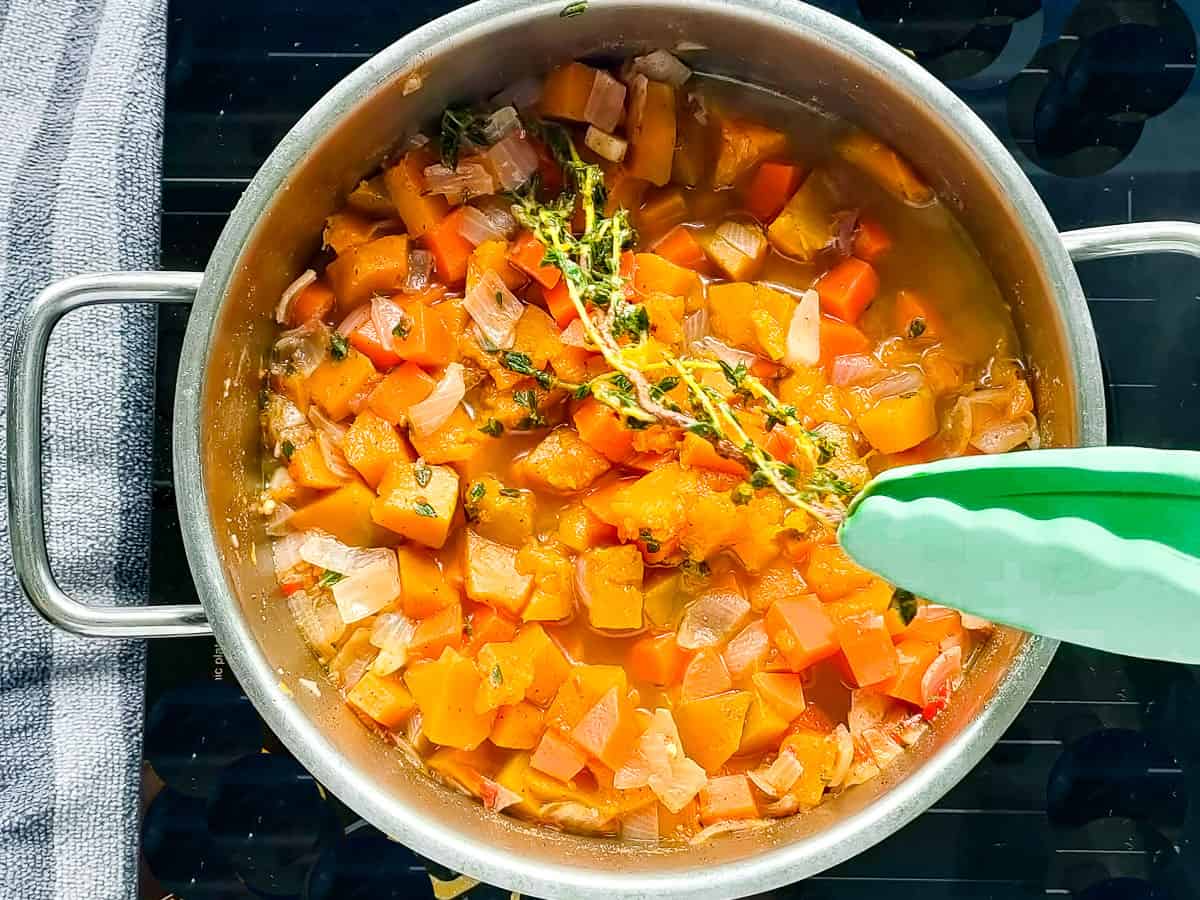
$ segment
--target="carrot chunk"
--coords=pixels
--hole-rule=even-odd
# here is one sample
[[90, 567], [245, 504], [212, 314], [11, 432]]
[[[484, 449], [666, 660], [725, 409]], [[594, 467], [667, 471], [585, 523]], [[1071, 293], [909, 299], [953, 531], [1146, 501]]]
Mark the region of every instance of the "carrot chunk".
[[887, 253], [892, 244], [891, 238], [883, 226], [874, 219], [866, 218], [860, 218], [852, 244], [854, 256], [869, 262], [874, 262]]
[[637, 640], [630, 648], [628, 660], [630, 672], [635, 679], [664, 687], [673, 685], [681, 679], [688, 662], [688, 654], [678, 646], [674, 632], [657, 635], [648, 635]]
[[423, 238], [425, 245], [433, 255], [435, 267], [438, 277], [449, 286], [465, 283], [469, 260], [475, 248], [459, 231], [465, 216], [465, 207], [459, 207], [426, 232]]
[[711, 778], [699, 793], [700, 813], [701, 821], [706, 825], [721, 821], [756, 818], [759, 814], [749, 779], [744, 773]]
[[414, 362], [406, 362], [391, 371], [372, 391], [368, 398], [368, 408], [378, 416], [395, 426], [403, 426], [407, 424], [409, 407], [426, 399], [436, 385], [436, 381]]
[[790, 722], [804, 712], [806, 705], [801, 676], [794, 673], [757, 672], [752, 677], [752, 682], [760, 697]]
[[903, 639], [896, 646], [896, 650], [898, 666], [896, 674], [879, 685], [879, 690], [891, 696], [917, 706], [923, 706], [922, 679], [928, 667], [938, 655], [939, 649], [937, 645], [926, 641], [911, 639]]
[[778, 215], [799, 186], [803, 178], [804, 170], [797, 164], [773, 161], [767, 161], [758, 166], [746, 190], [745, 199], [745, 206], [748, 211], [763, 223], [768, 223]]
[[509, 251], [509, 261], [514, 266], [527, 274], [545, 289], [552, 289], [560, 280], [562, 272], [555, 266], [543, 264], [545, 253], [545, 247], [538, 238], [528, 231], [523, 231]]
[[565, 279], [560, 279], [551, 288], [543, 290], [542, 295], [548, 311], [560, 328], [564, 328], [579, 316], [578, 310], [571, 298]]
[[870, 264], [854, 257], [849, 257], [822, 276], [816, 283], [815, 288], [819, 294], [822, 309], [851, 324], [855, 323], [877, 294], [879, 286], [878, 275]]
[[865, 613], [834, 620], [835, 634], [856, 683], [861, 687], [875, 684], [896, 674], [898, 670], [898, 661], [896, 652], [882, 615], [870, 613]]
[[707, 259], [703, 249], [690, 230], [681, 225], [675, 227], [654, 245], [653, 250], [656, 254], [679, 266], [694, 270], [699, 270], [705, 267]]
[[610, 460], [617, 463], [625, 462], [634, 455], [634, 439], [636, 432], [624, 426], [617, 414], [613, 409], [589, 397], [580, 404], [572, 416], [576, 429], [583, 440]]
[[816, 597], [810, 594], [791, 598], [776, 600], [767, 611], [766, 623], [769, 636], [786, 660], [793, 671], [800, 671], [812, 664], [831, 656], [838, 650], [833, 623]]
[[828, 369], [839, 355], [849, 355], [867, 352], [871, 347], [871, 342], [857, 327], [827, 316], [822, 316], [820, 323], [820, 348], [822, 365]]
[[323, 319], [334, 307], [336, 300], [333, 290], [320, 279], [310, 283], [291, 299], [287, 312], [289, 324], [294, 327], [313, 319]]

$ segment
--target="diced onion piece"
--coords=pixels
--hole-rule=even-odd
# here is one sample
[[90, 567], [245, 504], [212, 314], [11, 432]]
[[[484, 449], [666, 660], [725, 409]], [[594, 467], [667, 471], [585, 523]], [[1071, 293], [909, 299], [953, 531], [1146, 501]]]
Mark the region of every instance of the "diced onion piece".
[[957, 645], [944, 650], [930, 663], [921, 680], [921, 690], [922, 704], [927, 705], [936, 699], [947, 697], [954, 688], [962, 673], [962, 649]]
[[284, 290], [276, 310], [276, 321], [282, 325], [288, 321], [288, 311], [292, 299], [307, 286], [315, 281], [317, 277], [315, 271], [311, 269], [307, 269]]
[[633, 60], [632, 69], [635, 73], [641, 73], [651, 80], [668, 83], [676, 87], [682, 86], [691, 77], [692, 73], [688, 67], [670, 52], [664, 49], [658, 49], [648, 54], [637, 57]]
[[861, 385], [877, 378], [885, 371], [876, 358], [870, 354], [843, 354], [835, 358], [831, 369], [830, 382], [836, 386], [843, 387]]
[[305, 540], [300, 544], [298, 552], [302, 560], [320, 569], [332, 571], [344, 575], [358, 565], [360, 551], [343, 543], [325, 532], [313, 530], [304, 532]]
[[652, 802], [638, 810], [626, 814], [621, 823], [620, 834], [621, 840], [656, 845], [659, 841], [659, 817], [657, 804]]
[[628, 148], [628, 144], [626, 140], [590, 124], [585, 134], [584, 143], [598, 155], [611, 162], [620, 162], [624, 157]]
[[705, 770], [687, 756], [681, 756], [671, 760], [670, 775], [652, 774], [647, 784], [666, 808], [673, 813], [677, 813], [693, 799], [706, 784], [708, 779]]
[[693, 845], [699, 845], [705, 843], [715, 837], [726, 834], [760, 829], [769, 825], [770, 821], [760, 818], [755, 819], [725, 820], [716, 822], [703, 828], [689, 839], [688, 844]]
[[709, 335], [709, 315], [706, 308], [702, 308], [685, 316], [683, 323], [683, 330], [685, 346], [691, 347]]
[[1003, 420], [991, 423], [972, 434], [970, 445], [987, 454], [1005, 453], [1028, 442], [1033, 432], [1030, 422], [1022, 418], [1017, 420]]
[[892, 702], [888, 697], [874, 690], [862, 688], [851, 691], [851, 704], [847, 719], [850, 734], [856, 738], [866, 730], [882, 723], [886, 717]]
[[397, 559], [393, 550], [381, 549], [358, 551], [359, 564], [333, 585], [331, 589], [341, 617], [348, 624], [362, 619], [373, 614], [398, 599], [400, 595], [400, 586]]
[[534, 106], [540, 100], [542, 91], [542, 80], [534, 77], [530, 76], [521, 79], [511, 84], [491, 99], [491, 105], [498, 108], [510, 104], [520, 110]]
[[733, 367], [743, 363], [748, 369], [759, 358], [754, 354], [746, 351], [733, 348], [716, 338], [710, 335], [703, 337], [694, 343], [693, 349], [698, 353], [712, 357]]
[[500, 349], [510, 349], [515, 341], [517, 324], [525, 310], [525, 306], [508, 288], [495, 270], [488, 270], [466, 296], [462, 304], [482, 333], [491, 344]]
[[501, 186], [506, 190], [513, 190], [523, 185], [539, 167], [539, 159], [536, 151], [523, 134], [511, 133], [487, 150], [486, 156], [496, 174]]
[[329, 351], [329, 332], [325, 325], [317, 320], [311, 320], [295, 328], [280, 334], [273, 347], [274, 358], [280, 363], [290, 364], [291, 369], [304, 377], [310, 375], [325, 359]]
[[273, 537], [278, 537], [290, 535], [290, 520], [295, 511], [286, 503], [272, 501], [275, 506], [265, 524], [266, 535]]
[[405, 726], [405, 736], [414, 746], [419, 744], [423, 737], [423, 716], [420, 709], [416, 709], [410, 716]]
[[356, 474], [354, 469], [350, 467], [340, 447], [334, 443], [330, 436], [323, 432], [317, 432], [316, 438], [320, 452], [328, 469], [340, 479], [346, 480], [353, 479]]
[[603, 831], [611, 820], [611, 816], [597, 808], [573, 801], [559, 801], [546, 804], [540, 809], [543, 818], [566, 829], [591, 833]]
[[327, 435], [332, 443], [338, 448], [342, 447], [348, 428], [332, 420], [321, 410], [317, 404], [310, 404], [308, 415], [309, 420], [319, 433]]
[[266, 428], [268, 440], [273, 444], [275, 458], [282, 457], [282, 446], [286, 441], [295, 447], [299, 447], [312, 438], [313, 430], [304, 414], [292, 401], [280, 394], [270, 393], [265, 412]]
[[597, 70], [593, 82], [583, 114], [585, 121], [605, 132], [612, 132], [620, 123], [626, 95], [626, 86], [604, 70]]
[[671, 776], [671, 760], [683, 755], [679, 734], [670, 711], [659, 707], [654, 713], [650, 724], [640, 737], [634, 754], [614, 773], [613, 784], [616, 789], [625, 790], [647, 786], [651, 777], [657, 775], [667, 778]]
[[634, 72], [628, 80], [628, 112], [626, 117], [625, 130], [626, 134], [634, 135], [639, 131], [644, 113], [648, 90], [648, 80], [645, 75]]
[[345, 317], [337, 327], [337, 332], [347, 337], [370, 319], [371, 311], [369, 304], [364, 304], [357, 307]]
[[513, 131], [523, 132], [521, 121], [516, 108], [512, 105], [507, 105], [499, 108], [488, 117], [483, 126], [483, 132], [489, 144], [494, 144]]
[[959, 397], [949, 412], [940, 430], [940, 436], [946, 455], [953, 457], [962, 456], [968, 448], [973, 431], [973, 405], [967, 398]]
[[588, 337], [583, 321], [576, 318], [561, 332], [560, 339], [564, 345], [585, 349], [595, 349]]
[[738, 680], [752, 673], [755, 667], [765, 659], [770, 649], [768, 636], [765, 627], [760, 620], [749, 624], [730, 640], [722, 654], [727, 669], [734, 680]]
[[377, 619], [369, 641], [381, 651], [372, 665], [372, 670], [378, 675], [389, 675], [406, 664], [409, 646], [417, 625], [401, 613], [384, 613]]
[[440, 380], [426, 399], [412, 405], [408, 411], [410, 427], [418, 434], [428, 434], [439, 428], [453, 413], [466, 394], [464, 371], [461, 364], [454, 362], [446, 366]]
[[913, 369], [903, 369], [880, 380], [866, 388], [867, 394], [875, 401], [917, 392], [924, 386], [925, 380], [921, 372]]
[[500, 812], [509, 807], [522, 801], [522, 797], [517, 793], [485, 776], [480, 777], [480, 797], [485, 809], [496, 812]]
[[374, 296], [370, 302], [370, 317], [381, 346], [389, 352], [395, 351], [394, 336], [394, 329], [407, 319], [403, 311], [395, 302], [386, 297]]
[[492, 228], [502, 237], [507, 239], [515, 235], [518, 229], [518, 224], [512, 212], [512, 204], [510, 200], [495, 196], [483, 198], [476, 204], [477, 208], [487, 217]]
[[422, 133], [418, 132], [407, 137], [403, 143], [404, 149], [418, 149], [430, 143], [430, 138]]
[[802, 296], [793, 313], [789, 326], [785, 347], [784, 362], [791, 366], [801, 365], [814, 366], [820, 362], [820, 320], [819, 297], [816, 291], [807, 290]]
[[865, 748], [880, 769], [884, 769], [902, 755], [903, 749], [896, 740], [878, 728], [870, 728], [863, 732], [860, 738]]
[[843, 782], [843, 787], [849, 787], [869, 781], [880, 774], [880, 768], [871, 758], [864, 758], [855, 761], [852, 765]]
[[854, 758], [855, 749], [852, 737], [844, 724], [838, 723], [832, 735], [836, 748], [836, 753], [830, 776], [829, 787], [834, 788], [842, 784], [848, 773]]
[[335, 652], [334, 643], [341, 639], [346, 629], [336, 606], [318, 595], [301, 589], [292, 593], [287, 599], [288, 607], [296, 624], [305, 640], [322, 658], [331, 659]]
[[431, 251], [420, 249], [409, 250], [408, 263], [408, 272], [403, 287], [404, 291], [414, 293], [425, 289], [429, 283], [434, 263]]
[[489, 217], [477, 208], [470, 206], [464, 206], [462, 213], [462, 219], [459, 228], [459, 234], [473, 245], [477, 246], [485, 241], [505, 238], [503, 231], [496, 229]]
[[753, 770], [748, 773], [750, 780], [764, 793], [773, 798], [779, 798], [790, 790], [803, 773], [803, 767], [796, 756], [789, 750], [784, 750], [772, 763], [764, 768]]
[[299, 551], [307, 536], [307, 532], [293, 532], [282, 537], [272, 543], [272, 555], [277, 579], [281, 581], [297, 565], [304, 561]]
[[481, 164], [465, 162], [460, 164], [453, 170], [439, 163], [424, 168], [425, 185], [427, 193], [444, 195], [448, 197], [477, 196], [495, 193], [495, 184], [490, 174]]
[[722, 223], [715, 231], [715, 236], [724, 240], [740, 253], [752, 259], [760, 259], [765, 253], [767, 249], [767, 241], [765, 236], [759, 228], [743, 222], [731, 220]]
[[749, 602], [736, 590], [726, 587], [715, 587], [710, 589], [689, 604], [682, 617], [676, 639], [679, 646], [688, 651], [718, 644], [742, 622], [751, 610]]
[[922, 737], [929, 727], [921, 714], [917, 713], [897, 723], [893, 729], [894, 736], [906, 747], [911, 747]]

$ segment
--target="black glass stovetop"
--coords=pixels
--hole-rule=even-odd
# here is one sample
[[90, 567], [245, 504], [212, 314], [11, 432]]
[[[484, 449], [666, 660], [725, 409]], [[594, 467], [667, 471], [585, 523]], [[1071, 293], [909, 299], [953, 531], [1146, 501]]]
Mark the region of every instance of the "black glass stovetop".
[[[778, 897], [1004, 900], [1062, 894], [1095, 900], [1200, 898], [1200, 685], [1196, 670], [1063, 646], [1033, 698], [983, 762], [929, 811], [900, 832], [822, 876], [772, 893]], [[819, 4], [908, 49], [980, 114], [1021, 162], [1061, 229], [1167, 217], [1200, 220], [1200, 89], [1194, 83], [1200, 0], [831, 0]], [[316, 786], [264, 728], [210, 638], [149, 643], [142, 895], [147, 898], [293, 898], [332, 900], [430, 897], [435, 877], [442, 897], [464, 886], [450, 873], [388, 840]], [[457, 4], [387, 0], [334, 4], [312, 0], [172, 0], [170, 18], [163, 182], [162, 268], [200, 269], [243, 187], [282, 135], [322, 93], [379, 48]], [[1082, 264], [1080, 271], [1106, 366], [1111, 442], [1200, 450], [1200, 262], [1180, 257], [1157, 256]], [[195, 601], [174, 508], [169, 447], [171, 399], [186, 313], [169, 307], [160, 312], [152, 592], [162, 603]], [[467, 897], [507, 896], [507, 892], [479, 884]]]

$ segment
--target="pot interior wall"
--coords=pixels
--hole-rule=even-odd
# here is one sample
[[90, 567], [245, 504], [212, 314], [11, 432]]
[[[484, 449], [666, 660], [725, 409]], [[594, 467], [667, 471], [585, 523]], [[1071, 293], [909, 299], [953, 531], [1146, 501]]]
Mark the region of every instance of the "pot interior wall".
[[[302, 269], [317, 247], [323, 219], [402, 136], [428, 124], [447, 102], [485, 97], [517, 78], [571, 57], [697, 42], [713, 49], [688, 54], [697, 69], [738, 77], [828, 109], [865, 126], [903, 151], [957, 209], [1014, 307], [1025, 348], [1035, 365], [1038, 399], [1049, 444], [1068, 445], [1077, 441], [1075, 382], [1065, 359], [1064, 318], [1054, 305], [1042, 264], [1013, 209], [964, 141], [937, 119], [937, 110], [901, 91], [886, 71], [815, 33], [787, 32], [766, 13], [754, 17], [705, 7], [639, 14], [637, 4], [604, 4], [572, 19], [560, 19], [552, 10], [531, 23], [525, 11], [493, 19], [453, 35], [454, 51], [439, 58], [439, 51], [404, 60], [380, 59], [378, 88], [348, 109], [308, 116], [314, 143], [265, 204], [242, 204], [229, 228], [256, 221], [240, 250], [208, 352], [200, 423], [209, 510], [230, 590], [240, 607], [229, 613], [254, 639], [291, 693], [276, 693], [271, 702], [296, 705], [344, 759], [343, 766], [372, 779], [390, 820], [375, 823], [402, 837], [416, 817], [536, 865], [640, 873], [666, 873], [757, 858], [774, 848], [852, 827], [882, 791], [913, 777], [933, 755], [963, 751], [978, 713], [999, 693], [1015, 690], [1029, 641], [1015, 632], [1001, 632], [933, 733], [896, 770], [809, 813], [785, 820], [767, 830], [717, 840], [701, 847], [652, 852], [607, 841], [555, 835], [501, 817], [482, 814], [476, 804], [414, 773], [392, 747], [368, 731], [343, 705], [299, 636], [275, 588], [269, 547], [255, 506], [261, 486], [257, 400], [261, 368], [274, 331], [272, 312], [282, 290]], [[919, 798], [875, 825], [885, 832], [922, 805]], [[838, 858], [832, 845], [827, 852], [792, 875], [807, 874]], [[320, 685], [319, 697], [297, 685], [301, 677]], [[949, 782], [929, 788], [939, 796]], [[208, 596], [209, 606], [229, 601]]]

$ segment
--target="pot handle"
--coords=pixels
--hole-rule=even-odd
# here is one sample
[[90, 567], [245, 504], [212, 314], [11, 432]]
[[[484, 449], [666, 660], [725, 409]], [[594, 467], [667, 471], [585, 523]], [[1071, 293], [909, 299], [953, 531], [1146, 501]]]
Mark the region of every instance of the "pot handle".
[[60, 318], [75, 309], [98, 304], [125, 303], [191, 303], [200, 284], [202, 274], [183, 272], [130, 272], [69, 277], [47, 286], [24, 312], [14, 335], [9, 373], [7, 434], [8, 448], [8, 502], [10, 537], [16, 574], [28, 598], [40, 614], [59, 628], [85, 636], [128, 638], [211, 634], [201, 605], [169, 605], [130, 607], [105, 607], [85, 605], [66, 595], [57, 584], [50, 566], [45, 537], [42, 484], [42, 417], [44, 370], [48, 341]]
[[1140, 223], [1129, 223], [1080, 229], [1061, 233], [1061, 238], [1072, 260], [1076, 262], [1105, 258], [1154, 253], [1180, 253], [1200, 257], [1200, 224], [1180, 221], [1157, 221]]

